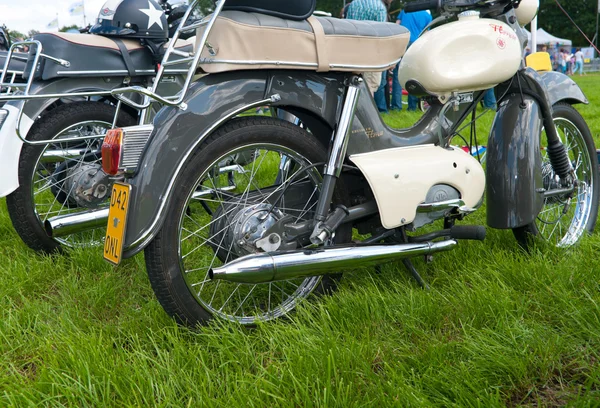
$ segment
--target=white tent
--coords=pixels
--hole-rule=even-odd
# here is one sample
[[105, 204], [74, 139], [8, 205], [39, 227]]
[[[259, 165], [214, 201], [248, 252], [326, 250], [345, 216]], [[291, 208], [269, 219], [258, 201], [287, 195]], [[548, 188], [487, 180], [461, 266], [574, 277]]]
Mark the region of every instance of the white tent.
[[[536, 32], [537, 34], [537, 44], [540, 45], [549, 45], [547, 46], [559, 44], [559, 46], [571, 46], [573, 41], [566, 39], [562, 39], [554, 36], [545, 31], [543, 28], [539, 28]], [[531, 41], [531, 33], [527, 30], [529, 41]]]

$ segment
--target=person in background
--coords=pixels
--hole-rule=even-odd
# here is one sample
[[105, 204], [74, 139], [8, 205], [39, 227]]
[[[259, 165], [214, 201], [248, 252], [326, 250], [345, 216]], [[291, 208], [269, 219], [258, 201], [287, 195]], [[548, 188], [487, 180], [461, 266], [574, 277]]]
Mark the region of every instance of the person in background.
[[351, 3], [350, 1], [348, 4], [347, 4], [341, 9], [340, 14], [340, 18], [343, 19], [348, 18], [346, 17], [348, 9]]
[[[403, 9], [398, 16], [396, 23], [406, 27], [410, 33], [409, 47], [416, 41], [421, 33], [433, 19], [429, 11], [420, 11], [408, 13], [407, 14]], [[402, 90], [398, 76], [399, 64], [397, 64], [393, 71], [393, 78], [392, 95], [391, 110], [402, 110]], [[408, 111], [416, 111], [418, 103], [418, 98], [412, 95], [408, 95]]]
[[561, 48], [559, 53], [559, 57], [560, 71], [561, 72], [564, 74], [568, 73], [567, 72], [567, 54], [564, 49]]
[[[391, 0], [355, 0], [347, 7], [346, 19], [359, 20], [365, 20], [383, 22], [387, 22], [388, 16], [387, 4], [391, 3]], [[364, 72], [363, 76], [370, 90], [373, 94], [377, 91], [382, 81], [382, 72]]]
[[584, 64], [584, 57], [581, 48], [577, 48], [576, 52], [575, 53], [575, 67], [574, 74], [576, 74], [579, 70], [579, 75], [581, 76], [585, 74], [583, 70]]

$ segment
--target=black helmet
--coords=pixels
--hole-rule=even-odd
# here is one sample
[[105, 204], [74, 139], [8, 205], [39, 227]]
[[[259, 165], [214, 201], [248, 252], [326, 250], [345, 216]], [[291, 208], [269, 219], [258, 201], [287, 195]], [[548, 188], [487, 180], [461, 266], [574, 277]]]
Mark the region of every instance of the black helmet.
[[101, 9], [96, 23], [88, 32], [105, 36], [112, 36], [153, 40], [166, 40], [168, 37], [168, 26], [167, 19], [162, 7], [158, 5], [155, 0], [108, 0]]

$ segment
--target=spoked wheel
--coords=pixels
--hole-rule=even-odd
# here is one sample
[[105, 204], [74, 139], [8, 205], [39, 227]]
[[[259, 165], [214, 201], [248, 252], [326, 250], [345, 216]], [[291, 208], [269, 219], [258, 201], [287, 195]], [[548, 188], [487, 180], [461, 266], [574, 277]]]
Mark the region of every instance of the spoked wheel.
[[[259, 284], [242, 284], [210, 279], [209, 271], [242, 256], [265, 252], [282, 251], [301, 248], [310, 243], [294, 241], [286, 243], [270, 240], [271, 232], [279, 228], [283, 237], [283, 224], [312, 219], [319, 195], [321, 178], [320, 171], [326, 158], [326, 150], [312, 134], [297, 126], [274, 118], [243, 118], [234, 120], [219, 130], [202, 144], [182, 170], [173, 189], [179, 193], [172, 197], [161, 231], [145, 250], [146, 265], [152, 286], [163, 308], [180, 323], [192, 326], [205, 323], [214, 317], [250, 325], [284, 316], [312, 293], [333, 290], [336, 284], [332, 276], [302, 278]], [[344, 227], [337, 230], [335, 240], [337, 244], [351, 240], [351, 228]], [[337, 204], [348, 202], [341, 181], [332, 201]], [[233, 184], [228, 174], [233, 170]]]
[[[594, 229], [598, 213], [598, 203], [600, 191], [600, 186], [598, 180], [598, 159], [592, 136], [586, 123], [577, 110], [567, 104], [560, 103], [553, 107], [554, 122], [559, 136], [567, 151], [576, 175], [576, 182], [574, 191], [568, 194], [546, 197], [543, 207], [534, 223], [513, 230], [516, 238], [523, 247], [528, 248], [537, 238], [559, 247], [569, 247], [575, 244], [587, 233], [591, 233]], [[545, 190], [549, 191], [560, 188], [558, 176], [554, 173], [547, 154], [544, 151], [542, 169]], [[542, 132], [542, 146], [546, 146], [546, 135]]]
[[[14, 227], [24, 242], [34, 250], [45, 252], [54, 252], [62, 246], [71, 247], [97, 245], [103, 241], [104, 235], [103, 230], [90, 230], [52, 238], [45, 232], [44, 223], [48, 220], [59, 216], [80, 214], [100, 209], [107, 208], [111, 189], [109, 177], [102, 171], [100, 150], [103, 135], [111, 128], [115, 110], [113, 106], [97, 102], [78, 102], [61, 106], [52, 111], [38, 121], [28, 134], [28, 140], [56, 140], [55, 143], [40, 146], [24, 145], [22, 149], [19, 164], [19, 188], [7, 197], [7, 207]], [[119, 117], [119, 126], [126, 126], [136, 124], [134, 118], [122, 111]], [[60, 142], [60, 138], [67, 138], [98, 135], [98, 138], [74, 142]]]

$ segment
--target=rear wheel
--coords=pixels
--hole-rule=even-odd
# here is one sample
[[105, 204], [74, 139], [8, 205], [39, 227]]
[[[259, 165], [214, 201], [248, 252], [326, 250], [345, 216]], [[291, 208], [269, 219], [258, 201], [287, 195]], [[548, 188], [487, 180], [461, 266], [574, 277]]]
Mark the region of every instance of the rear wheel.
[[[553, 113], [554, 123], [560, 139], [565, 146], [572, 164], [575, 169], [577, 184], [573, 193], [546, 198], [542, 209], [533, 223], [512, 230], [521, 247], [528, 248], [538, 240], [542, 240], [558, 247], [569, 247], [575, 244], [587, 233], [591, 233], [594, 229], [598, 213], [598, 203], [600, 191], [598, 176], [598, 159], [593, 139], [588, 126], [577, 110], [570, 105], [564, 103], [560, 103], [553, 106]], [[552, 168], [547, 153], [543, 153], [542, 169], [545, 190], [551, 190], [556, 187], [558, 178]], [[542, 132], [542, 146], [546, 145], [546, 135]]]
[[[312, 293], [334, 290], [336, 281], [330, 276], [301, 278], [260, 284], [240, 284], [222, 280], [212, 281], [208, 271], [242, 256], [268, 251], [259, 241], [269, 235], [268, 231], [284, 217], [291, 216], [295, 222], [312, 219], [319, 194], [321, 177], [320, 172], [326, 159], [326, 150], [315, 137], [302, 128], [274, 118], [242, 118], [231, 121], [202, 144], [182, 170], [173, 189], [179, 193], [172, 197], [162, 229], [145, 250], [145, 258], [150, 281], [157, 297], [166, 312], [180, 323], [192, 326], [205, 323], [215, 317], [247, 325], [284, 316]], [[336, 243], [350, 241], [352, 228], [344, 226], [336, 231]], [[333, 200], [337, 204], [348, 203], [340, 181]], [[293, 242], [290, 246], [277, 248], [281, 251], [299, 248], [303, 245]]]
[[[95, 230], [75, 233], [57, 238], [50, 238], [44, 228], [44, 222], [54, 217], [78, 214], [88, 211], [107, 207], [110, 191], [109, 180], [102, 170], [100, 152], [103, 135], [111, 128], [115, 113], [115, 107], [104, 103], [87, 101], [67, 104], [54, 109], [37, 121], [26, 138], [32, 141], [55, 140], [55, 143], [44, 145], [23, 145], [19, 161], [19, 188], [7, 197], [7, 207], [13, 226], [25, 244], [37, 251], [52, 253], [63, 246], [72, 247], [100, 244], [104, 237], [103, 231]], [[129, 126], [135, 124], [135, 118], [121, 110], [118, 126]], [[76, 142], [60, 142], [61, 138], [95, 135], [99, 137]], [[90, 185], [96, 185], [94, 191], [90, 191]]]

